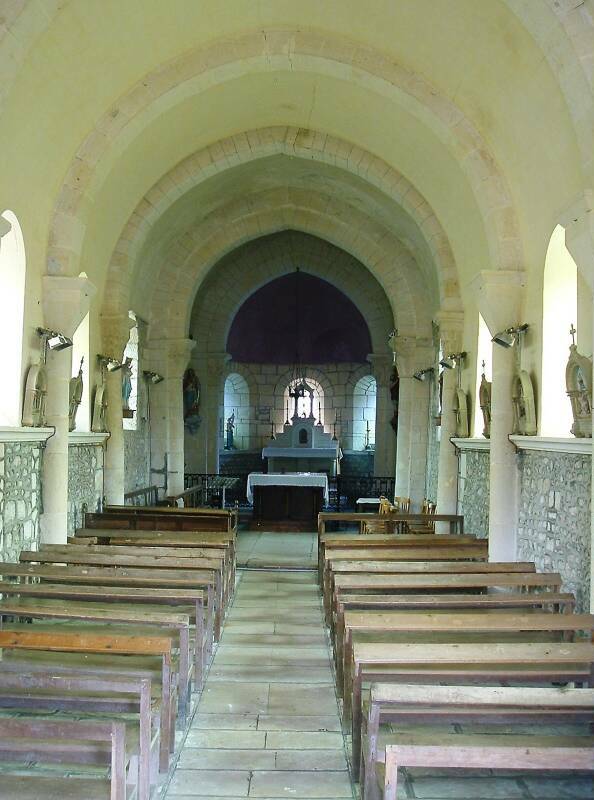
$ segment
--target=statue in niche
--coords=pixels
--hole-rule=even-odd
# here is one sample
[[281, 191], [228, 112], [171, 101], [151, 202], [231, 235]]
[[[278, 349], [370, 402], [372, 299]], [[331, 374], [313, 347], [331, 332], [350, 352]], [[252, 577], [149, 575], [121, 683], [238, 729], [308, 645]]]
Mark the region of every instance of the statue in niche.
[[456, 417], [456, 436], [460, 438], [468, 438], [469, 434], [468, 411], [467, 398], [465, 392], [459, 388], [456, 391], [454, 398], [454, 409]]
[[132, 418], [134, 414], [134, 410], [130, 408], [129, 404], [133, 386], [132, 385], [132, 357], [127, 357], [124, 362], [122, 369], [122, 410], [124, 418]]
[[512, 433], [518, 435], [535, 436], [537, 433], [537, 425], [534, 392], [531, 378], [527, 371], [522, 370], [514, 377], [512, 389], [512, 398], [514, 413], [513, 429]]
[[579, 354], [575, 341], [575, 329], [573, 324], [570, 331], [572, 338], [572, 343], [570, 347], [570, 354], [566, 368], [566, 388], [571, 404], [574, 421], [570, 433], [579, 438], [592, 438], [592, 359]]
[[183, 379], [183, 394], [184, 424], [187, 431], [192, 435], [196, 434], [200, 426], [201, 420], [199, 413], [200, 391], [200, 384], [194, 369], [190, 368], [185, 373]]
[[37, 365], [31, 366], [28, 372], [25, 391], [23, 410], [22, 425], [26, 427], [44, 427], [46, 420], [45, 412], [47, 389], [47, 378], [45, 364], [43, 360]]
[[226, 437], [225, 450], [234, 450], [234, 441], [235, 419], [235, 410], [226, 421]]
[[81, 402], [84, 388], [82, 371], [84, 360], [84, 356], [81, 360], [79, 367], [78, 374], [70, 379], [69, 386], [69, 431], [71, 432], [75, 430], [76, 424], [76, 415]]
[[103, 433], [107, 432], [106, 422], [107, 404], [108, 406], [106, 387], [102, 376], [102, 382], [96, 386], [93, 407], [93, 415], [91, 428], [93, 432], [98, 432]]
[[481, 382], [479, 389], [479, 402], [483, 417], [483, 436], [486, 438], [490, 438], [491, 415], [491, 397], [492, 383], [486, 380], [484, 371], [485, 363], [483, 360], [482, 364], [483, 370]]

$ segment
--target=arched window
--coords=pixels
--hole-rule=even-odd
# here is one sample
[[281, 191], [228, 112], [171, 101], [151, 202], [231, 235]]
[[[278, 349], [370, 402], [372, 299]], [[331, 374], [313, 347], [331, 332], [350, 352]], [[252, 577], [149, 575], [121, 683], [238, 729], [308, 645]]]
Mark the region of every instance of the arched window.
[[72, 361], [72, 377], [78, 376], [82, 362], [82, 368], [83, 390], [81, 402], [76, 415], [76, 421], [75, 430], [82, 431], [89, 431], [91, 422], [90, 415], [90, 385], [89, 356], [90, 335], [89, 314], [88, 312], [73, 335]]
[[490, 383], [492, 379], [492, 337], [482, 315], [478, 314], [478, 321], [476, 380], [474, 410], [474, 423], [473, 432], [475, 437], [481, 437], [484, 426], [484, 420], [482, 411], [480, 405], [480, 389], [483, 372], [485, 375], [485, 379]]
[[23, 236], [17, 217], [9, 210], [5, 210], [0, 216], [0, 338], [2, 342], [2, 390], [0, 394], [0, 426], [19, 426], [21, 419], [21, 382], [26, 260]]
[[224, 422], [223, 429], [224, 447], [228, 448], [230, 440], [227, 434], [229, 423], [233, 425], [232, 432], [233, 449], [248, 450], [250, 446], [250, 397], [248, 384], [244, 377], [237, 373], [231, 373], [226, 379], [224, 389]]
[[577, 326], [577, 267], [565, 244], [565, 229], [558, 224], [551, 237], [545, 260], [543, 295], [543, 319], [541, 417], [541, 435], [568, 437], [573, 421], [570, 402], [566, 393], [565, 370], [569, 354], [571, 324]]
[[373, 449], [375, 445], [375, 430], [377, 387], [375, 378], [369, 375], [361, 378], [357, 381], [353, 393], [353, 450]]
[[138, 324], [134, 312], [129, 312], [129, 317], [135, 321], [130, 330], [129, 339], [124, 351], [124, 361], [126, 365], [122, 372], [123, 429], [128, 430], [136, 430], [138, 413], [138, 384], [139, 362], [139, 339]]
[[[319, 382], [309, 376], [305, 376], [305, 382], [313, 391], [312, 402], [308, 393], [303, 397], [298, 398], [297, 405], [297, 412], [299, 417], [308, 417], [310, 413], [310, 404], [312, 404], [312, 411], [317, 423], [321, 422], [325, 424], [324, 397], [324, 391]], [[285, 388], [284, 395], [285, 420], [291, 421], [294, 414], [295, 404], [295, 400], [289, 396], [290, 384]]]

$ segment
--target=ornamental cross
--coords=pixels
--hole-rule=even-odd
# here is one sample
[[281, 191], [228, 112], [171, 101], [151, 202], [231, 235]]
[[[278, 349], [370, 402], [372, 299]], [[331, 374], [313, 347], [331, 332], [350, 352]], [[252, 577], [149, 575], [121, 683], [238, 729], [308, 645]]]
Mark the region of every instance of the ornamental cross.
[[572, 345], [575, 345], [575, 335], [577, 332], [576, 328], [575, 328], [573, 323], [572, 323], [569, 331], [572, 338]]

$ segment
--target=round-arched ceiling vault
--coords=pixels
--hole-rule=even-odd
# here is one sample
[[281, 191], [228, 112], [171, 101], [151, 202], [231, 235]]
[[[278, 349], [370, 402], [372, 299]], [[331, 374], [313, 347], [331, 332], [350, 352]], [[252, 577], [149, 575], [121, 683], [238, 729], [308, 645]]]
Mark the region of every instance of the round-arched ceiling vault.
[[294, 231], [286, 231], [256, 239], [237, 248], [223, 258], [209, 274], [196, 298], [189, 331], [196, 342], [196, 353], [224, 353], [233, 321], [246, 299], [275, 279], [293, 274], [298, 267], [305, 272], [329, 283], [345, 295], [360, 311], [368, 327], [374, 353], [388, 353], [388, 335], [394, 323], [390, 305], [382, 288], [363, 264], [344, 251], [317, 237]]

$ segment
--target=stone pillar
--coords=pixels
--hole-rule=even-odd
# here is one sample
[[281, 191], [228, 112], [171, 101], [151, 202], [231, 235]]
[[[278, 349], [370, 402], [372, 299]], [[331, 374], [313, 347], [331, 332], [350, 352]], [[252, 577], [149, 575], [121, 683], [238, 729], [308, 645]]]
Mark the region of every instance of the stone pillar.
[[[457, 509], [457, 495], [458, 457], [454, 446], [450, 440], [456, 435], [456, 422], [454, 406], [454, 398], [457, 385], [457, 369], [445, 369], [443, 373], [443, 383], [438, 474], [437, 507], [437, 513], [446, 514], [455, 514]], [[438, 316], [443, 355], [461, 352], [463, 320], [462, 314], [458, 312], [440, 312]]]
[[[47, 382], [46, 415], [47, 426], [55, 428], [55, 433], [47, 442], [43, 458], [42, 474], [43, 512], [40, 522], [42, 543], [66, 543], [67, 537], [68, 491], [69, 383], [71, 376], [72, 350], [68, 349], [60, 351], [48, 351], [47, 362]], [[44, 323], [47, 328], [60, 332], [71, 338], [88, 311], [95, 288], [86, 278], [43, 276], [43, 301]]]
[[[107, 396], [106, 427], [110, 434], [106, 446], [104, 468], [104, 492], [107, 503], [114, 505], [124, 503], [125, 483], [125, 471], [122, 387], [122, 370], [111, 372], [105, 370], [105, 377]], [[128, 314], [123, 315], [101, 316], [102, 345], [101, 354], [112, 358], [122, 362], [125, 348], [128, 342], [130, 329], [133, 323]]]
[[184, 489], [184, 438], [183, 375], [188, 365], [195, 342], [189, 339], [172, 339], [148, 342], [147, 355], [150, 369], [162, 375], [165, 380], [156, 384], [149, 384], [148, 388], [151, 412], [151, 480], [161, 487], [166, 495], [180, 494]]
[[[579, 271], [592, 293], [594, 289], [594, 188], [587, 189], [561, 221], [565, 228], [565, 237], [566, 245], [575, 261]], [[590, 612], [594, 614], [594, 457], [592, 457], [592, 465], [591, 536], [590, 593]], [[592, 337], [594, 343], [594, 326], [593, 324]], [[594, 322], [594, 311], [592, 317]]]
[[[515, 371], [516, 347], [507, 349], [493, 343], [491, 406], [489, 529], [489, 558], [493, 561], [511, 561], [516, 559], [516, 539], [518, 516], [518, 470], [515, 448], [508, 438], [513, 428], [512, 384]], [[524, 280], [524, 273], [511, 271], [483, 271], [473, 282], [472, 287], [476, 295], [478, 308], [492, 336], [502, 330], [523, 323], [521, 317]]]
[[393, 428], [390, 423], [394, 412], [394, 408], [390, 393], [390, 382], [394, 367], [392, 354], [370, 354], [367, 359], [371, 364], [377, 387], [376, 404], [376, 420], [374, 466], [374, 476], [390, 476], [394, 474], [396, 453], [396, 439]]

